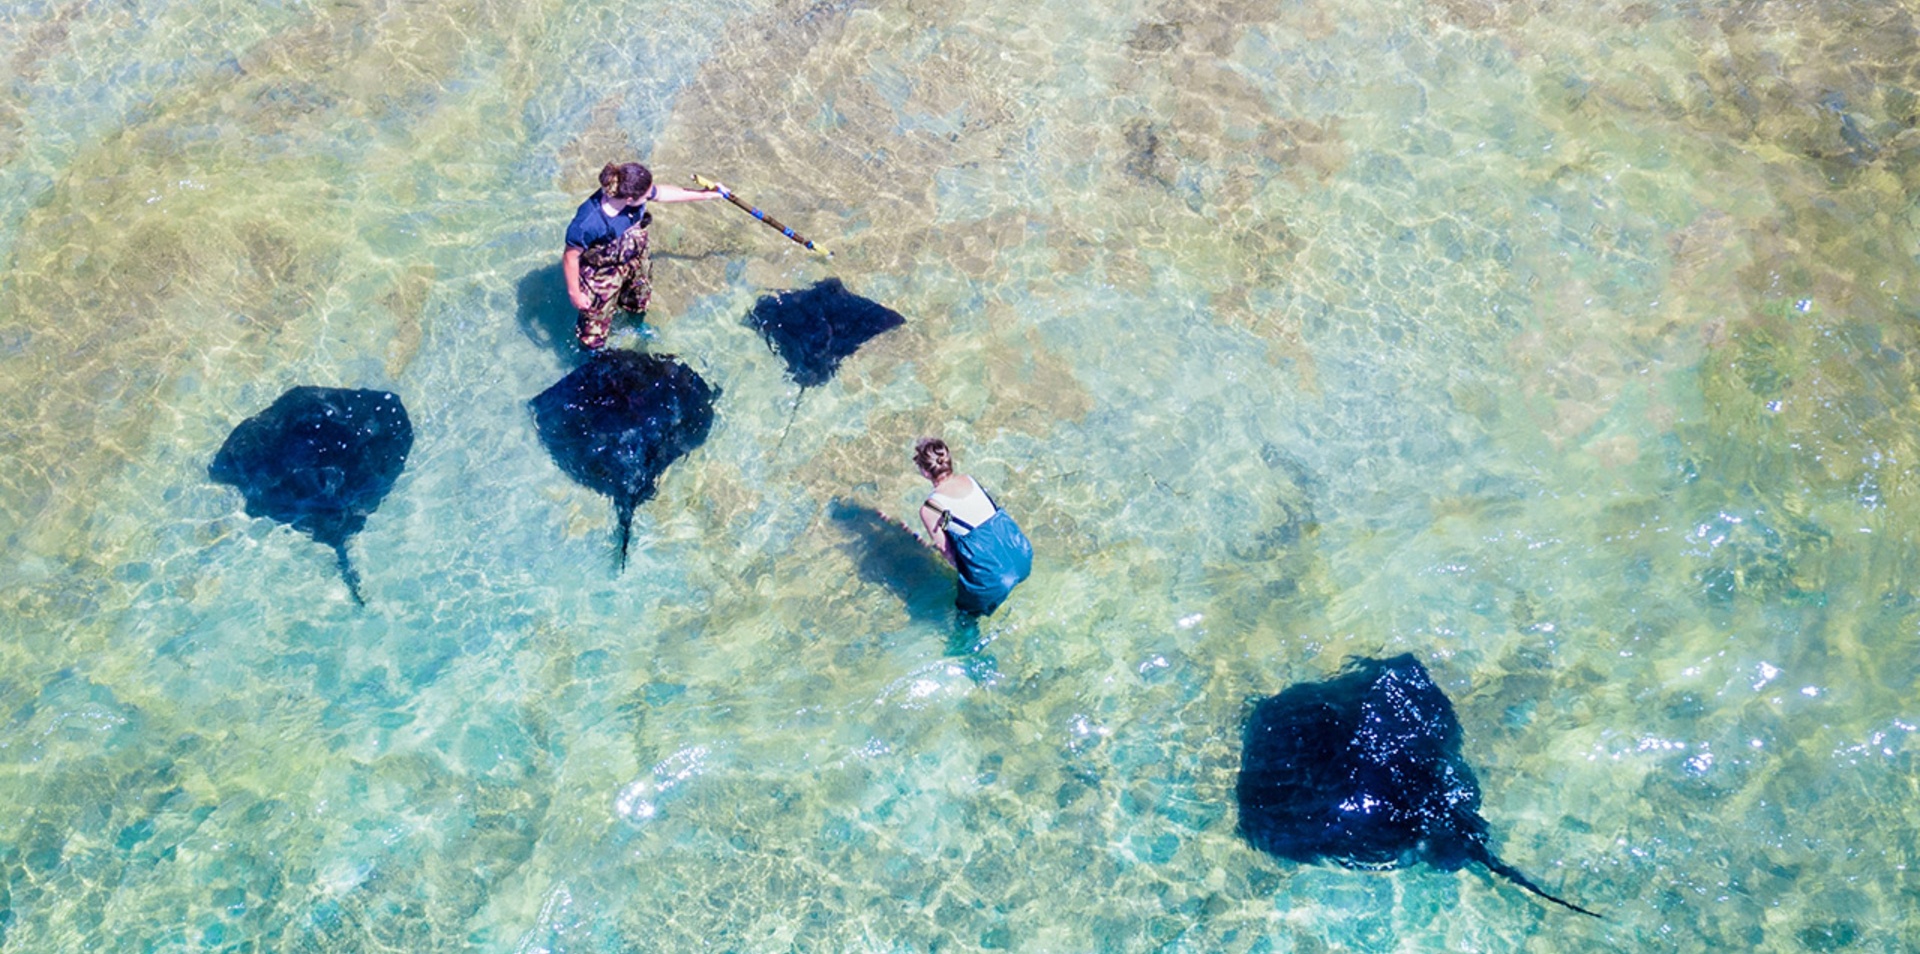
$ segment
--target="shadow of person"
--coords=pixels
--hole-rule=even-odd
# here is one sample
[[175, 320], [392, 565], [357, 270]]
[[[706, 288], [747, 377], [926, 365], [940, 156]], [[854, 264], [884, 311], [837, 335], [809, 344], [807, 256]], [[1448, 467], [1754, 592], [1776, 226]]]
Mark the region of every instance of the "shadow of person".
[[559, 261], [532, 270], [517, 283], [517, 318], [524, 334], [539, 347], [552, 351], [568, 365], [579, 365], [589, 357], [589, 353], [579, 345], [576, 333], [577, 312], [568, 299], [563, 271]]

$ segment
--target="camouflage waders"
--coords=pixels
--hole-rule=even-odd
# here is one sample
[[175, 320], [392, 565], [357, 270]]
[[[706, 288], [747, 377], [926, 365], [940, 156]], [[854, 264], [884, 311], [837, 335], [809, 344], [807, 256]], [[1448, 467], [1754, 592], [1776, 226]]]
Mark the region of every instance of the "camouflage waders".
[[605, 346], [611, 328], [613, 312], [617, 309], [643, 316], [651, 298], [651, 262], [647, 228], [652, 217], [648, 213], [616, 240], [583, 250], [580, 262], [580, 284], [592, 305], [580, 310], [576, 329], [581, 345], [588, 350], [597, 350]]

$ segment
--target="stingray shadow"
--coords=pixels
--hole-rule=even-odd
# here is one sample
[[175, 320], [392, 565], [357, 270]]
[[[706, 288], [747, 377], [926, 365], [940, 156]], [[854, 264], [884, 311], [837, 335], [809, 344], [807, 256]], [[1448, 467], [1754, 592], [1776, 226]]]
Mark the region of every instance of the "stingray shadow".
[[585, 362], [591, 354], [579, 345], [576, 333], [577, 312], [568, 298], [562, 266], [556, 261], [525, 274], [517, 284], [517, 319], [523, 333], [536, 345], [557, 355], [570, 367]]

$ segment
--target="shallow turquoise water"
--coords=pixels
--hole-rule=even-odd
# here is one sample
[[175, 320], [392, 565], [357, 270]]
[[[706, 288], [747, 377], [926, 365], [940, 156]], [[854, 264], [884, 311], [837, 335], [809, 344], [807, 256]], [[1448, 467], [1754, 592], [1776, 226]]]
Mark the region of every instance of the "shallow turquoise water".
[[[7, 951], [838, 950], [1902, 950], [1916, 945], [1916, 649], [1913, 347], [1920, 158], [1913, 12], [1884, 4], [1165, 3], [727, 5], [52, 3], [0, 7], [0, 413], [0, 627], [1, 926]], [[1477, 872], [1360, 873], [1273, 863], [1237, 838], [1231, 794], [1246, 700], [1328, 672], [1353, 653], [1416, 652], [1456, 701], [1501, 854], [1609, 920], [1573, 919]], [[561, 230], [601, 162], [632, 154], [673, 180], [712, 174], [838, 253], [821, 264], [723, 204], [662, 209], [654, 325], [636, 344], [676, 353], [725, 390], [714, 433], [640, 513], [631, 565], [612, 572], [611, 507], [545, 458], [524, 404], [569, 366], [554, 268]], [[352, 545], [369, 606], [354, 608], [323, 547], [243, 510], [204, 470], [231, 425], [299, 383], [393, 388], [412, 411], [417, 445], [397, 489]], [[938, 615], [834, 518], [836, 499], [906, 514], [922, 489], [906, 461], [914, 436], [942, 432], [1034, 536], [1040, 569], [988, 628], [992, 665], [950, 656]], [[834, 275], [910, 319], [802, 397], [741, 319], [758, 295]]]

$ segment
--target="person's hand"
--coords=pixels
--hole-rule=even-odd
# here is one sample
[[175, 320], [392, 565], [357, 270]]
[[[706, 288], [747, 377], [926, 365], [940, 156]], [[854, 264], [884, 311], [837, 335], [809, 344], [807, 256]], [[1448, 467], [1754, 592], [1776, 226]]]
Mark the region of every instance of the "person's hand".
[[584, 311], [590, 309], [592, 302], [584, 290], [569, 290], [569, 297], [570, 301], [576, 310]]
[[899, 518], [882, 514], [892, 523], [908, 533], [918, 542], [924, 543], [921, 533], [905, 521]]

